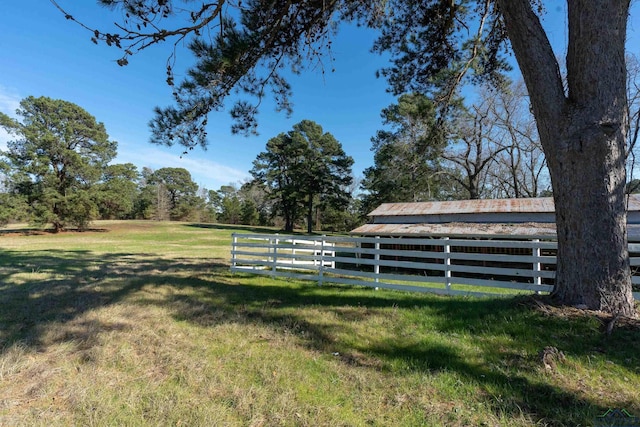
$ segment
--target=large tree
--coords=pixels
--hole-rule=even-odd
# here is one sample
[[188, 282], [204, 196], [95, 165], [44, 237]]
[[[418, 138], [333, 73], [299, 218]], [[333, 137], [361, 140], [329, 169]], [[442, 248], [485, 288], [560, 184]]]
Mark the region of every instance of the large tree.
[[[288, 110], [291, 89], [281, 72], [287, 62], [298, 72], [306, 59], [326, 50], [335, 21], [357, 18], [382, 29], [375, 50], [391, 52], [392, 66], [381, 73], [389, 79], [393, 93], [434, 91], [445, 105], [456, 93], [456, 88], [468, 75], [500, 82], [500, 71], [505, 68], [504, 46], [510, 45], [526, 83], [550, 173], [556, 209], [558, 244], [558, 268], [554, 295], [562, 303], [635, 317], [626, 234], [625, 183], [625, 145], [628, 128], [625, 58], [625, 40], [631, 0], [568, 0], [568, 33], [566, 86], [563, 81], [558, 61], [539, 18], [540, 0], [478, 0], [472, 1], [438, 0], [340, 0], [284, 1], [250, 0], [240, 3], [218, 1], [203, 4], [176, 0], [101, 0], [106, 6], [122, 6], [127, 12], [119, 34], [95, 32], [94, 37], [124, 48], [123, 65], [135, 50], [178, 36], [178, 41], [195, 34], [190, 46], [197, 59], [185, 82], [175, 88], [176, 106], [160, 110], [152, 126], [156, 140], [163, 143], [206, 144], [206, 118], [209, 112], [222, 108], [224, 100], [236, 90], [259, 99], [252, 103], [242, 100], [231, 111], [240, 120], [238, 130], [254, 130], [256, 107], [268, 88], [273, 92], [279, 108]], [[162, 28], [157, 19], [184, 12], [186, 19], [178, 28]], [[168, 65], [169, 83], [173, 83], [172, 69]], [[224, 15], [230, 7], [234, 13]]]
[[383, 123], [389, 129], [379, 130], [372, 139], [372, 149], [374, 153], [374, 165], [364, 170], [364, 179], [360, 186], [369, 193], [364, 197], [364, 207], [368, 212], [381, 203], [394, 202], [417, 202], [438, 199], [438, 180], [441, 176], [439, 162], [444, 144], [443, 133], [438, 131], [440, 127], [436, 119], [435, 105], [425, 96], [420, 94], [406, 94], [399, 97], [398, 102], [383, 109], [381, 113]]
[[216, 193], [217, 197], [218, 213], [217, 220], [222, 223], [231, 224], [237, 224], [241, 223], [242, 211], [242, 202], [238, 193], [238, 189], [233, 185], [223, 185]]
[[139, 196], [138, 182], [139, 174], [136, 166], [132, 163], [108, 165], [104, 171], [102, 180], [96, 187], [99, 193], [98, 199], [98, 203], [101, 219], [128, 219], [132, 217], [136, 201]]
[[505, 27], [528, 89], [541, 143], [547, 158], [554, 194], [558, 240], [558, 260], [554, 295], [564, 303], [630, 316], [636, 316], [632, 292], [626, 229], [625, 170], [626, 152], [625, 147], [628, 128], [627, 113], [625, 46], [630, 0], [568, 0], [568, 14], [567, 85], [565, 89], [556, 57], [550, 45], [540, 21], [528, 1], [498, 0]]
[[257, 156], [251, 173], [256, 181], [265, 184], [270, 190], [271, 197], [277, 200], [277, 205], [285, 219], [285, 230], [292, 231], [301, 211], [306, 211], [307, 223], [307, 231], [311, 234], [313, 222], [313, 208], [317, 197], [322, 204], [346, 208], [350, 196], [345, 188], [352, 183], [351, 169], [353, 159], [345, 154], [340, 143], [329, 132], [324, 132], [321, 126], [311, 120], [304, 120], [294, 126], [290, 132], [278, 135], [267, 142], [266, 150]]
[[96, 197], [92, 187], [101, 177], [107, 163], [115, 157], [117, 142], [109, 140], [105, 127], [81, 107], [69, 102], [42, 97], [28, 97], [21, 101], [17, 114], [22, 120], [13, 119], [0, 112], [0, 125], [17, 138], [8, 143], [8, 150], [4, 154], [9, 164], [12, 183], [16, 191], [26, 197], [31, 209], [32, 220], [37, 223], [51, 223], [56, 231], [62, 230], [68, 223], [83, 229], [97, 214]]
[[500, 141], [496, 141], [494, 129], [497, 123], [489, 116], [490, 109], [489, 105], [494, 101], [486, 97], [482, 96], [480, 101], [456, 118], [453, 132], [450, 137], [450, 144], [442, 155], [450, 164], [448, 175], [464, 189], [469, 199], [477, 199], [486, 197], [486, 181], [490, 167], [500, 153], [508, 147]]
[[548, 189], [548, 173], [546, 162], [538, 136], [534, 118], [529, 109], [528, 95], [522, 83], [517, 83], [504, 90], [487, 92], [485, 96], [491, 96], [495, 99], [490, 105], [490, 114], [489, 119], [495, 122], [498, 136], [501, 145], [507, 148], [498, 154], [489, 171], [491, 183], [491, 196], [497, 198], [511, 198], [538, 197]]
[[158, 204], [158, 214], [165, 210], [169, 213], [170, 219], [175, 220], [185, 220], [190, 218], [200, 210], [204, 208], [204, 202], [201, 198], [197, 197], [198, 186], [192, 179], [191, 175], [188, 170], [181, 168], [164, 167], [152, 172], [146, 179], [146, 184], [154, 187], [157, 197], [156, 201]]

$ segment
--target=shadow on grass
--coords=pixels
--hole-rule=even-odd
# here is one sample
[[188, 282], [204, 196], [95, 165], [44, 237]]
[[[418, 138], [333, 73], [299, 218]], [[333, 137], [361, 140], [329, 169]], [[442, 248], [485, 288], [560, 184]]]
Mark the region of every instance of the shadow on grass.
[[89, 233], [108, 232], [109, 230], [102, 228], [87, 228], [83, 229], [67, 228], [57, 231], [53, 228], [37, 228], [33, 227], [31, 228], [16, 228], [0, 229], [0, 236], [7, 236], [11, 235], [16, 236], [25, 236], [40, 235], [55, 234], [78, 233]]
[[[430, 375], [445, 371], [457, 373], [464, 383], [476, 384], [486, 393], [485, 402], [501, 417], [519, 416], [523, 414], [548, 425], [586, 425], [609, 408], [586, 399], [578, 392], [552, 385], [540, 379], [539, 351], [553, 345], [568, 355], [586, 358], [597, 353], [614, 365], [630, 367], [639, 365], [640, 331], [636, 328], [618, 329], [610, 337], [602, 334], [598, 320], [562, 318], [546, 315], [533, 307], [527, 298], [501, 299], [463, 299], [327, 285], [319, 288], [314, 283], [258, 280], [246, 275], [231, 275], [226, 264], [220, 260], [179, 258], [165, 259], [157, 256], [123, 253], [97, 255], [88, 251], [58, 251], [31, 253], [3, 251], [0, 261], [0, 351], [16, 342], [38, 350], [42, 345], [42, 335], [50, 322], [68, 322], [93, 309], [120, 303], [147, 286], [170, 286], [176, 289], [190, 289], [159, 299], [145, 299], [139, 295], [133, 300], [137, 304], [160, 305], [169, 309], [176, 319], [207, 327], [226, 322], [241, 322], [264, 325], [277, 331], [295, 334], [301, 346], [327, 354], [337, 354], [344, 363], [363, 369], [387, 370], [393, 375], [403, 375], [402, 370]], [[356, 334], [355, 323], [367, 321], [370, 316], [388, 317], [398, 308], [404, 312], [388, 325], [396, 337], [347, 342], [339, 337]], [[306, 315], [306, 307], [331, 314], [335, 321], [325, 325]], [[77, 327], [93, 331], [97, 328], [116, 330], [121, 326], [79, 322]], [[460, 336], [472, 344], [479, 357], [475, 359], [466, 353], [463, 345], [455, 345]], [[636, 413], [640, 412], [639, 402], [613, 401], [616, 406]], [[77, 340], [88, 346], [91, 340]]]
[[30, 347], [38, 348], [41, 344], [41, 336], [44, 326], [52, 322], [67, 322], [93, 309], [118, 303], [148, 285], [161, 285], [174, 282], [176, 272], [187, 271], [195, 275], [203, 273], [211, 274], [216, 269], [229, 269], [226, 265], [194, 259], [178, 258], [164, 259], [148, 255], [121, 253], [97, 255], [90, 251], [77, 251], [49, 250], [45, 252], [30, 253], [7, 251], [0, 251], [0, 334], [0, 350], [18, 341]]

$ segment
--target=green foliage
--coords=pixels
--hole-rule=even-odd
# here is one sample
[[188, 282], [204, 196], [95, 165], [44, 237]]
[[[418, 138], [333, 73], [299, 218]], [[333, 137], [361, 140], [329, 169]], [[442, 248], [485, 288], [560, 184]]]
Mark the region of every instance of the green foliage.
[[5, 193], [0, 193], [0, 228], [12, 221], [22, 221], [27, 219], [26, 214], [28, 206], [23, 196], [17, 194]]
[[90, 190], [79, 190], [74, 192], [69, 196], [60, 201], [58, 208], [60, 212], [59, 216], [65, 218], [65, 223], [75, 227], [79, 230], [82, 231], [87, 229], [90, 221], [98, 217], [98, 209], [95, 201], [95, 197]]
[[[260, 102], [267, 92], [272, 92], [278, 111], [291, 112], [291, 88], [282, 71], [288, 65], [295, 74], [306, 67], [306, 59], [330, 48], [330, 36], [334, 29], [334, 18], [347, 5], [342, 2], [328, 2], [315, 0], [295, 5], [285, 2], [272, 2], [267, 5], [259, 1], [252, 0], [244, 3], [231, 14], [225, 16], [219, 9], [194, 12], [200, 17], [200, 12], [221, 24], [214, 38], [197, 37], [189, 44], [189, 48], [197, 60], [184, 82], [174, 88], [175, 107], [156, 109], [156, 118], [150, 123], [154, 142], [169, 144], [178, 143], [189, 148], [198, 145], [206, 145], [206, 125], [209, 112], [223, 109], [226, 98], [235, 89], [243, 95], [229, 111], [235, 122], [231, 130], [236, 133], [255, 133], [257, 125], [256, 116]], [[367, 9], [367, 2], [362, 2], [358, 9]], [[169, 83], [173, 85], [171, 69]]]
[[101, 219], [127, 219], [133, 217], [135, 204], [139, 197], [138, 185], [137, 184], [139, 174], [135, 165], [129, 163], [125, 164], [108, 165], [105, 169], [102, 182], [97, 186], [99, 211]]
[[242, 204], [237, 194], [233, 194], [223, 198], [221, 204], [221, 211], [218, 216], [218, 220], [223, 223], [230, 224], [241, 224], [241, 208]]
[[4, 226], [10, 222], [15, 221], [20, 221], [28, 219], [26, 215], [28, 207], [24, 197], [16, 192], [13, 184], [7, 175], [10, 171], [10, 167], [8, 163], [0, 158], [0, 227]]
[[260, 220], [260, 216], [257, 208], [255, 204], [252, 200], [244, 200], [241, 205], [241, 223], [248, 225], [259, 225]]
[[197, 191], [197, 184], [193, 182], [190, 174], [185, 168], [178, 168], [164, 167], [153, 172], [151, 176], [148, 179], [148, 184], [162, 184], [168, 192], [170, 196], [172, 205], [176, 205], [183, 197], [195, 195]]
[[350, 231], [366, 222], [366, 218], [362, 218], [361, 211], [361, 200], [353, 197], [347, 208], [339, 208], [329, 205], [324, 208], [321, 213], [321, 230], [335, 232], [346, 232]]
[[210, 199], [214, 201], [218, 214], [217, 218], [219, 222], [229, 224], [260, 225], [263, 217], [258, 209], [257, 203], [251, 196], [251, 191], [256, 189], [250, 185], [244, 185], [239, 191], [235, 186], [229, 185], [224, 185], [216, 192], [210, 193]]
[[194, 195], [182, 199], [180, 203], [171, 211], [171, 219], [181, 221], [202, 221], [202, 213], [204, 209], [204, 200], [199, 197]]
[[[223, 110], [228, 99], [236, 96], [229, 111], [234, 121], [232, 132], [255, 133], [257, 125], [256, 115], [263, 97], [271, 92], [278, 111], [291, 112], [291, 88], [283, 73], [288, 67], [294, 75], [319, 62], [322, 56], [331, 53], [331, 37], [341, 21], [353, 21], [378, 29], [381, 35], [374, 46], [374, 51], [390, 53], [394, 64], [380, 72], [389, 80], [391, 90], [397, 95], [412, 91], [437, 93], [445, 105], [455, 98], [457, 88], [463, 81], [489, 80], [496, 84], [502, 84], [502, 71], [508, 69], [504, 48], [507, 37], [500, 11], [493, 1], [477, 1], [454, 2], [442, 0], [353, 0], [290, 2], [265, 2], [253, 0], [235, 4], [214, 2], [199, 4], [185, 0], [147, 1], [123, 1], [103, 0], [102, 4], [114, 9], [119, 7], [125, 18], [119, 23], [117, 33], [94, 30], [92, 41], [122, 48], [123, 55], [118, 61], [118, 65], [127, 65], [131, 55], [150, 46], [172, 40], [174, 45], [185, 44], [195, 58], [195, 64], [190, 67], [183, 82], [176, 84], [171, 60], [167, 68], [167, 84], [172, 87], [175, 105], [165, 108], [157, 108], [155, 117], [150, 124], [153, 142], [167, 145], [180, 144], [188, 150], [198, 145], [207, 146], [207, 117], [211, 112]], [[67, 19], [75, 20], [72, 14], [63, 11]], [[170, 18], [159, 24], [159, 17]]]
[[248, 225], [256, 225], [267, 226], [272, 225], [271, 219], [273, 211], [272, 201], [269, 196], [269, 190], [265, 185], [256, 181], [250, 181], [242, 185], [239, 191], [239, 194], [243, 202], [243, 206], [245, 210], [247, 220], [256, 221], [254, 213], [250, 213], [254, 208], [257, 213], [257, 222], [252, 222]]
[[[24, 196], [29, 204], [32, 222], [42, 224], [51, 223], [56, 230], [61, 230], [68, 224], [84, 226], [94, 217], [97, 207], [95, 197], [87, 193], [92, 185], [98, 182], [108, 162], [115, 157], [117, 142], [109, 140], [104, 125], [80, 107], [70, 102], [42, 97], [38, 98], [28, 97], [21, 101], [17, 114], [22, 118], [20, 122], [0, 113], [0, 125], [17, 138], [8, 142], [8, 150], [5, 154], [10, 171], [10, 177], [16, 192]], [[72, 201], [77, 201], [81, 206], [76, 208], [71, 206]]]
[[224, 198], [222, 204], [222, 211], [219, 216], [219, 220], [224, 223], [231, 224], [239, 224], [241, 215], [241, 205], [240, 201], [236, 195]]
[[[150, 174], [147, 178], [147, 186], [154, 186], [156, 197], [156, 205], [157, 209], [156, 213], [159, 219], [187, 220], [194, 217], [200, 209], [204, 208], [204, 201], [197, 196], [198, 185], [192, 180], [191, 175], [186, 169], [165, 167], [157, 170]], [[167, 212], [170, 218], [163, 218]]]
[[131, 217], [135, 219], [151, 219], [151, 215], [152, 195], [150, 189], [147, 187], [139, 187], [137, 196], [135, 200], [132, 208]]
[[314, 198], [319, 196], [322, 206], [347, 207], [351, 195], [346, 191], [346, 187], [352, 183], [351, 169], [353, 159], [345, 154], [340, 143], [329, 133], [324, 133], [321, 126], [309, 120], [304, 120], [294, 126], [292, 131], [278, 135], [267, 142], [266, 151], [259, 154], [253, 163], [254, 167], [250, 172], [256, 181], [266, 186], [269, 190], [269, 195], [275, 202], [274, 208], [283, 215], [285, 222], [285, 230], [292, 231], [295, 223], [306, 209], [307, 219], [307, 231], [311, 233]]
[[441, 185], [442, 178], [440, 156], [445, 145], [444, 131], [445, 126], [437, 120], [435, 104], [425, 96], [420, 94], [406, 94], [399, 97], [397, 104], [393, 104], [384, 109], [381, 114], [384, 126], [389, 126], [389, 130], [380, 130], [372, 139], [375, 165], [364, 170], [364, 179], [360, 186], [367, 192], [363, 199], [363, 208], [366, 213], [382, 203], [393, 202], [415, 202], [448, 198]]
[[409, 92], [432, 93], [447, 103], [453, 100], [462, 81], [490, 81], [499, 86], [504, 83], [503, 72], [511, 69], [506, 60], [506, 46], [507, 34], [498, 8], [494, 1], [473, 1], [457, 2], [438, 0], [428, 0], [420, 1], [401, 0], [390, 2], [385, 19], [379, 20], [377, 26], [382, 32], [373, 50], [380, 53], [391, 53], [392, 65], [379, 73], [388, 79], [391, 91], [397, 95]]

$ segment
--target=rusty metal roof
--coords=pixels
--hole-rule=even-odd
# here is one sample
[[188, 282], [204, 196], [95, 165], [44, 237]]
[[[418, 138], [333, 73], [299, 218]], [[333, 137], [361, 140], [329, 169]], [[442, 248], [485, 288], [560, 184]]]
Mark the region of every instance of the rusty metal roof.
[[[553, 198], [546, 198], [491, 199], [429, 202], [403, 203], [385, 203], [372, 211], [368, 216], [402, 216], [456, 214], [491, 213], [555, 213]], [[640, 211], [640, 194], [633, 194], [629, 196], [628, 211]]]
[[[352, 230], [349, 234], [372, 236], [409, 236], [413, 237], [428, 236], [471, 237], [508, 237], [515, 238], [519, 237], [526, 238], [556, 238], [556, 226], [552, 223], [521, 223], [517, 224], [507, 223], [444, 223], [438, 224], [420, 223], [418, 224], [367, 224]], [[629, 242], [640, 242], [640, 224], [629, 224], [627, 229]]]
[[529, 238], [555, 238], [556, 232], [555, 224], [551, 223], [521, 223], [517, 224], [505, 223], [464, 223], [457, 222], [453, 223], [427, 223], [405, 224], [366, 224], [355, 229], [349, 233], [359, 235], [402, 236], [447, 236], [454, 237], [463, 236], [467, 237], [476, 236], [521, 236]]
[[[504, 199], [406, 203], [390, 203], [381, 205], [369, 214], [377, 223], [367, 224], [352, 230], [350, 234], [376, 236], [449, 236], [453, 237], [466, 236], [520, 236], [524, 238], [555, 238], [556, 232], [555, 221], [544, 221], [546, 215], [555, 213], [553, 198], [530, 198], [528, 199]], [[640, 194], [632, 194], [628, 200], [628, 236], [630, 241], [640, 242]], [[492, 215], [495, 214], [517, 214], [517, 218], [511, 215]], [[470, 218], [468, 214], [479, 214]], [[471, 219], [476, 217], [478, 221]]]
[[492, 199], [428, 202], [406, 203], [386, 203], [381, 205], [369, 214], [369, 216], [379, 216], [436, 215], [456, 213], [500, 213], [523, 212], [533, 212], [554, 213], [554, 204], [552, 198], [536, 198], [534, 199]]

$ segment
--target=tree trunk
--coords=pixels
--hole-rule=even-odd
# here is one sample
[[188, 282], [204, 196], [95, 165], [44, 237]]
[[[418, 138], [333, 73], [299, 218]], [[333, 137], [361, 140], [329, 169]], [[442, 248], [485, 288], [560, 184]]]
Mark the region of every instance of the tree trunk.
[[294, 223], [293, 218], [289, 215], [285, 214], [284, 216], [285, 222], [285, 231], [288, 232], [293, 232], [294, 227]]
[[53, 208], [52, 210], [54, 215], [54, 219], [52, 221], [52, 225], [54, 229], [54, 233], [58, 233], [63, 230], [65, 225], [63, 220], [60, 219], [63, 217], [62, 208], [60, 203], [54, 203]]
[[554, 189], [558, 243], [557, 279], [553, 294], [561, 303], [630, 316], [634, 313], [626, 231], [624, 141], [619, 135], [607, 135], [600, 130], [597, 124], [587, 133], [584, 127], [579, 133], [563, 138], [566, 151], [559, 153], [550, 166]]
[[308, 197], [307, 214], [307, 233], [310, 234], [312, 233], [313, 217], [313, 199], [314, 195], [309, 193]]
[[319, 207], [316, 206], [315, 213], [315, 226], [316, 230], [321, 230], [322, 228], [320, 213], [320, 211]]
[[626, 117], [626, 90], [625, 45], [629, 0], [568, 0], [569, 40], [567, 54], [567, 89], [566, 93], [555, 56], [538, 18], [531, 8], [531, 0], [498, 0], [510, 40], [528, 90], [541, 141], [548, 163], [554, 192], [558, 245], [558, 264], [553, 295], [560, 303], [627, 316], [636, 316], [632, 293], [626, 232], [625, 177], [625, 142], [628, 125]]
[[64, 225], [61, 221], [57, 220], [54, 220], [52, 223], [54, 229], [53, 230], [54, 233], [58, 233], [63, 230], [64, 230]]
[[476, 177], [472, 178], [469, 178], [468, 182], [467, 189], [469, 193], [469, 199], [474, 200], [480, 199], [479, 190], [479, 186]]

